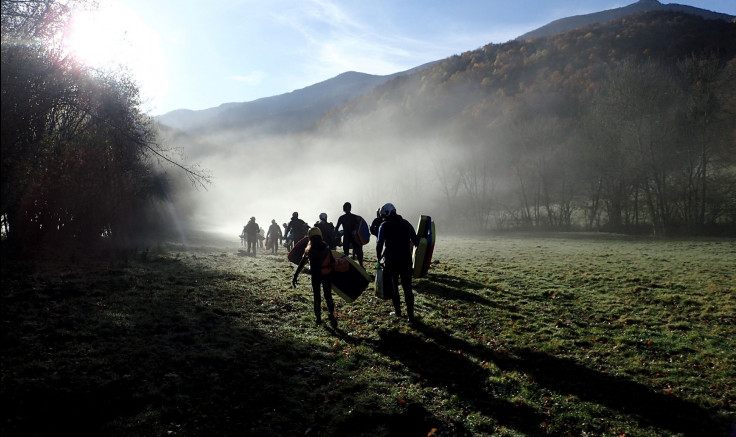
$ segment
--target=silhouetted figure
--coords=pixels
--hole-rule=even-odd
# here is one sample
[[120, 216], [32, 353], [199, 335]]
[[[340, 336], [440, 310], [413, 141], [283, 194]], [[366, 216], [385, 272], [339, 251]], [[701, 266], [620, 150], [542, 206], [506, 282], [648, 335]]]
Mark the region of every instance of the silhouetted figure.
[[282, 233], [281, 228], [273, 218], [267, 234], [268, 245], [267, 249], [271, 249], [273, 254], [277, 253], [278, 246], [281, 242], [282, 238]]
[[323, 241], [321, 232], [319, 228], [315, 227], [310, 229], [308, 233], [309, 241], [302, 258], [292, 278], [292, 286], [296, 287], [299, 275], [308, 261], [310, 265], [311, 282], [314, 300], [315, 325], [321, 324], [321, 299], [320, 286], [323, 292], [328, 311], [328, 318], [333, 329], [337, 327], [337, 322], [334, 313], [335, 306], [331, 291], [331, 276], [332, 266], [335, 262], [330, 247]]
[[283, 223], [283, 244], [285, 248], [289, 251], [293, 248], [294, 242], [291, 235], [288, 231], [288, 227], [287, 223]]
[[315, 223], [315, 227], [319, 228], [321, 232], [323, 237], [323, 241], [331, 247], [329, 248], [335, 249], [337, 246], [337, 238], [334, 225], [330, 222], [327, 221], [327, 214], [323, 212], [319, 216], [319, 221]]
[[310, 228], [306, 223], [298, 217], [298, 212], [294, 212], [285, 232], [286, 235], [291, 235], [292, 244], [297, 242], [306, 236]]
[[370, 226], [370, 233], [376, 237], [378, 236], [378, 232], [381, 224], [384, 222], [384, 218], [380, 215], [381, 208], [376, 209], [376, 217], [372, 222]]
[[343, 229], [343, 252], [349, 256], [351, 247], [353, 251], [352, 254], [353, 259], [357, 259], [360, 265], [363, 266], [363, 253], [362, 244], [356, 242], [353, 233], [358, 225], [358, 216], [351, 213], [351, 202], [345, 202], [343, 206], [344, 215], [340, 216], [334, 230], [338, 233], [341, 226]]
[[385, 221], [379, 226], [376, 250], [378, 262], [384, 257], [385, 270], [384, 274], [391, 275], [394, 291], [392, 299], [396, 317], [401, 317], [400, 297], [398, 290], [399, 282], [403, 288], [407, 313], [408, 322], [414, 322], [414, 297], [412, 287], [413, 267], [411, 243], [418, 245], [419, 239], [412, 225], [396, 213], [396, 209], [391, 203], [387, 203], [380, 210], [380, 215]]
[[255, 221], [255, 217], [251, 217], [249, 222], [244, 226], [244, 231], [246, 238], [246, 242], [247, 246], [246, 253], [250, 254], [252, 248], [253, 256], [256, 256], [256, 248], [258, 239], [258, 235], [260, 227]]

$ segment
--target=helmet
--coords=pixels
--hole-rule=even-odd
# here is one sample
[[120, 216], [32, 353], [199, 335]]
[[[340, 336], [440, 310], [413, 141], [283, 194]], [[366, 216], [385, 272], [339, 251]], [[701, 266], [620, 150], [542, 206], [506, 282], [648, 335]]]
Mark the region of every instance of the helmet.
[[293, 212], [292, 217], [293, 218], [298, 218], [298, 212]]
[[327, 214], [323, 212], [319, 214], [319, 219], [322, 220], [327, 220]]
[[396, 214], [396, 210], [393, 204], [389, 203], [387, 203], [381, 207], [380, 211], [380, 215], [385, 218], [386, 218], [393, 214]]
[[316, 235], [322, 237], [322, 233], [320, 229], [316, 227], [314, 227], [309, 230], [308, 235], [310, 238]]
[[346, 212], [350, 212], [351, 210], [351, 203], [349, 202], [345, 202], [343, 206], [343, 211]]

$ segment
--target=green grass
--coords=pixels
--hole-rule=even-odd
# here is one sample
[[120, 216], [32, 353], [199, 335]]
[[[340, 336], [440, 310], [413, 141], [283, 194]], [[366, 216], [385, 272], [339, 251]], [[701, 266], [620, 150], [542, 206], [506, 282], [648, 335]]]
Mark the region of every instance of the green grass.
[[186, 247], [174, 244], [124, 262], [89, 261], [20, 263], [2, 260], [2, 436], [27, 436], [65, 433], [118, 436], [295, 436], [445, 436], [464, 435], [685, 436], [727, 435], [736, 420], [736, 242], [732, 240], [645, 240], [606, 235], [561, 235], [439, 239], [429, 277], [414, 281], [419, 321], [413, 326], [390, 317], [391, 303], [375, 298], [370, 289], [351, 305], [336, 296], [339, 330], [313, 326], [312, 298], [306, 274], [295, 290], [289, 285], [294, 268], [282, 254], [250, 258], [237, 256], [237, 242]]

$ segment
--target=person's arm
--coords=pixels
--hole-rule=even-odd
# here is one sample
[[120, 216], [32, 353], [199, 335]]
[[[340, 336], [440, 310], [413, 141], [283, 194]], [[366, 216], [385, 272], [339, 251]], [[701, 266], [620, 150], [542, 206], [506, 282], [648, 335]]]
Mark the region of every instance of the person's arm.
[[335, 227], [335, 233], [337, 234], [339, 229], [342, 224], [343, 216], [341, 216], [340, 218], [339, 216], [337, 223]]
[[308, 258], [305, 254], [302, 258], [293, 276], [292, 281], [292, 286], [295, 288], [297, 285], [298, 280], [298, 276], [301, 272], [305, 265], [308, 260]]
[[418, 246], [420, 241], [420, 237], [416, 234], [416, 232], [411, 224], [407, 220], [406, 223], [408, 229], [410, 233], [410, 239], [414, 245], [414, 246]]
[[382, 255], [385, 237], [383, 230], [384, 229], [383, 224], [379, 227], [378, 231], [376, 248], [377, 258], [377, 262], [381, 263], [380, 262], [380, 261], [383, 255]]

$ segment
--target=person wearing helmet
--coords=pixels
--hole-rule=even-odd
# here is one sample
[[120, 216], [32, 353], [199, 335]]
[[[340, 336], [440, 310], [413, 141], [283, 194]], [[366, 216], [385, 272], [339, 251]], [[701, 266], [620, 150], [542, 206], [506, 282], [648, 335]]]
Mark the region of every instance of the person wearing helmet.
[[275, 219], [272, 219], [271, 224], [268, 230], [268, 245], [267, 249], [271, 249], [273, 254], [277, 253], [278, 246], [281, 241], [283, 237], [282, 233], [281, 228], [277, 223]]
[[335, 261], [330, 248], [323, 240], [321, 231], [318, 227], [313, 227], [308, 231], [309, 241], [301, 260], [292, 278], [292, 286], [296, 288], [298, 280], [298, 276], [308, 261], [310, 265], [311, 282], [314, 299], [315, 327], [321, 323], [321, 299], [320, 286], [324, 295], [325, 301], [328, 311], [328, 318], [333, 329], [337, 328], [337, 320], [334, 314], [335, 306], [331, 291], [331, 271]]
[[291, 242], [295, 243], [305, 237], [310, 229], [306, 222], [299, 218], [298, 212], [293, 212], [292, 217], [285, 230], [285, 235], [290, 236]]
[[327, 214], [323, 212], [319, 216], [319, 221], [315, 223], [315, 227], [319, 228], [322, 232], [323, 240], [332, 248], [336, 248], [337, 245], [336, 240], [335, 226], [332, 223], [327, 221]]
[[244, 231], [246, 238], [246, 242], [247, 246], [246, 253], [250, 254], [252, 247], [252, 253], [255, 258], [256, 254], [256, 248], [258, 240], [258, 235], [260, 227], [256, 222], [255, 217], [251, 217], [248, 223], [244, 226]]
[[352, 248], [353, 252], [352, 257], [358, 260], [359, 264], [363, 267], [363, 252], [362, 245], [355, 241], [354, 242], [353, 232], [358, 224], [358, 217], [351, 212], [351, 202], [345, 202], [343, 206], [344, 215], [340, 216], [335, 227], [335, 232], [338, 233], [341, 226], [343, 228], [343, 232], [342, 236], [343, 240], [343, 251], [346, 255], [350, 256], [350, 249]]
[[402, 217], [396, 213], [396, 209], [393, 204], [387, 203], [378, 211], [384, 222], [379, 226], [376, 249], [378, 262], [384, 259], [385, 273], [390, 275], [392, 279], [394, 290], [392, 301], [395, 310], [394, 314], [398, 317], [402, 317], [400, 299], [398, 288], [400, 283], [404, 293], [408, 321], [414, 323], [414, 297], [412, 287], [413, 266], [411, 244], [418, 245], [419, 239], [412, 225]]

